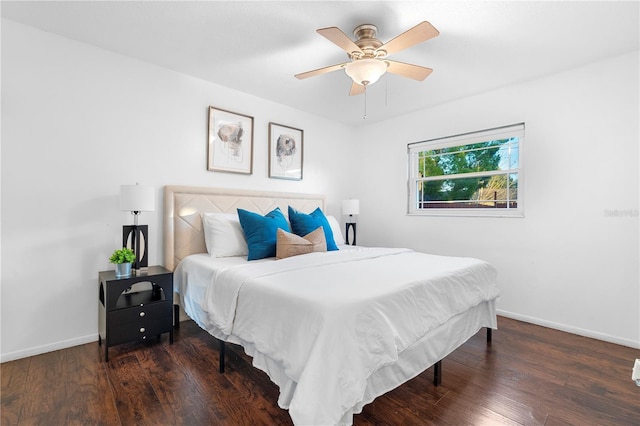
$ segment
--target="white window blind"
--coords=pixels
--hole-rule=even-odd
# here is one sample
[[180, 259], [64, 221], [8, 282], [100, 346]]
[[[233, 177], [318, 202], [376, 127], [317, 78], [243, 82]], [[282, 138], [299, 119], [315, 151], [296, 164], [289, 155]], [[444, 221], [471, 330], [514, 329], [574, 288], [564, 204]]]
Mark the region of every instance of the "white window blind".
[[514, 216], [523, 216], [523, 189], [522, 155], [524, 140], [524, 123], [512, 125], [408, 144], [409, 177], [408, 184], [408, 213], [418, 215]]

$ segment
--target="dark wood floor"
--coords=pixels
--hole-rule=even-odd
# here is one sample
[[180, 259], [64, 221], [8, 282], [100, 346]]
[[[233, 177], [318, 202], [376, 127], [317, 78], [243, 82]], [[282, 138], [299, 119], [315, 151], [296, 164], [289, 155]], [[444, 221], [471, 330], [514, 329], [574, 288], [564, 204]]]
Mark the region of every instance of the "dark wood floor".
[[[110, 349], [110, 363], [103, 363], [98, 343], [84, 345], [1, 364], [1, 425], [98, 425], [258, 425], [291, 424], [288, 412], [277, 407], [278, 391], [265, 374], [253, 368], [241, 349], [231, 346], [228, 355], [225, 375], [218, 374], [217, 343], [191, 321], [182, 323], [173, 345], [169, 345], [167, 335], [155, 343], [119, 345]], [[499, 331], [493, 332], [493, 343], [487, 346], [483, 330], [443, 361], [443, 383], [438, 388], [432, 385], [433, 373], [431, 369], [393, 391], [377, 399], [354, 418], [355, 425], [474, 425], [514, 424], [535, 425], [640, 425], [640, 390], [631, 379], [633, 360], [640, 357], [640, 351], [499, 317]]]

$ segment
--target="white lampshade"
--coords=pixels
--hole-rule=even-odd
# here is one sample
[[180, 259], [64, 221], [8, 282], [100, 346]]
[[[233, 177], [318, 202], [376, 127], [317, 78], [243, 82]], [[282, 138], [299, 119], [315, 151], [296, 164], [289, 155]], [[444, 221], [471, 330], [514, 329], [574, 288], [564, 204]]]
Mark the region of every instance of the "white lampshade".
[[139, 212], [144, 211], [155, 211], [155, 192], [153, 187], [137, 184], [135, 185], [121, 185], [120, 194], [120, 209], [123, 211]]
[[356, 83], [362, 85], [369, 85], [374, 83], [387, 71], [387, 63], [378, 59], [360, 59], [346, 65], [345, 70], [346, 74]]
[[342, 203], [342, 214], [345, 215], [358, 215], [359, 213], [359, 200], [355, 199], [349, 199], [347, 200], [343, 200]]

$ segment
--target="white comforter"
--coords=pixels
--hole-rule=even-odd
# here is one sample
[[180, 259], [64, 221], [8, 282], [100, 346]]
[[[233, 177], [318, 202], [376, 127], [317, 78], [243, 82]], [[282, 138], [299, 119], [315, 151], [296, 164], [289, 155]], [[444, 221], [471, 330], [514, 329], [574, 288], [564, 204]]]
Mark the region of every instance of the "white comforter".
[[495, 284], [496, 271], [489, 263], [475, 259], [429, 255], [405, 249], [372, 248], [364, 250], [344, 250], [293, 257], [276, 261], [254, 262], [225, 268], [209, 276], [211, 281], [198, 308], [205, 312], [207, 321], [226, 335], [236, 336], [280, 365], [291, 383], [285, 385], [274, 380], [281, 388], [280, 407], [289, 409], [290, 415], [296, 425], [330, 425], [339, 423], [343, 416], [363, 399], [367, 378], [378, 369], [398, 359], [398, 354], [432, 330], [456, 315], [482, 302], [495, 299], [499, 293]]

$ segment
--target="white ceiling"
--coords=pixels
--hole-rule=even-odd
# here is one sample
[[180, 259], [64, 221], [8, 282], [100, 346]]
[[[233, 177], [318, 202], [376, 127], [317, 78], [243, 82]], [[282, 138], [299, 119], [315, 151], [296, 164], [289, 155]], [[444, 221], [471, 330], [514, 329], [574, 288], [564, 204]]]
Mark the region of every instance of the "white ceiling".
[[[488, 2], [470, 1], [373, 2], [369, 1], [277, 1], [76, 2], [21, 2], [1, 1], [2, 17], [139, 59], [348, 124], [362, 125], [511, 84], [529, 80], [639, 49], [639, 1], [586, 1], [506, 1]], [[423, 83], [389, 74], [368, 89], [367, 120], [363, 120], [364, 96], [349, 97], [350, 80], [341, 70], [305, 80], [294, 79], [294, 74], [347, 61], [346, 53], [314, 31], [319, 28], [337, 26], [350, 36], [357, 25], [369, 23], [378, 26], [378, 38], [385, 42], [424, 20], [431, 22], [441, 33], [438, 37], [395, 54], [389, 58], [433, 68], [433, 72]], [[224, 107], [225, 99], [212, 99], [210, 104]]]

